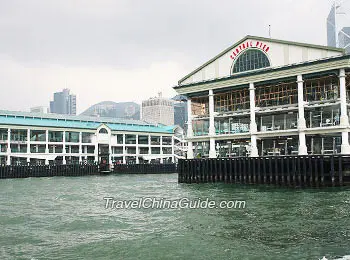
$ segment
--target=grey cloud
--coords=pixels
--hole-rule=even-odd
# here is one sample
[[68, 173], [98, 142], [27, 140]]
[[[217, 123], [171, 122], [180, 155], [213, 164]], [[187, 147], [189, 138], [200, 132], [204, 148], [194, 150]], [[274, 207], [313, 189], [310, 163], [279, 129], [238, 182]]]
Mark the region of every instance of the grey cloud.
[[[292, 40], [309, 41], [320, 44], [325, 43], [325, 25], [318, 22], [324, 20], [328, 12], [329, 4], [314, 0], [308, 1], [301, 0], [233, 1], [186, 0], [170, 1], [153, 0], [145, 1], [95, 1], [91, 0], [81, 1], [74, 0], [58, 1], [37, 0], [29, 1], [12, 0], [0, 2], [0, 34], [2, 35], [0, 43], [0, 53], [7, 55], [18, 61], [27, 63], [38, 62], [60, 64], [64, 66], [111, 66], [119, 68], [127, 68], [147, 66], [153, 62], [172, 60], [180, 61], [184, 56], [189, 57], [190, 62], [198, 65], [247, 34], [267, 36], [268, 24], [272, 24], [273, 36]], [[319, 7], [313, 19], [304, 16], [303, 10], [314, 4]], [[305, 27], [305, 21], [309, 21], [309, 27]]]
[[253, 0], [247, 1], [229, 0], [42, 0], [0, 0], [0, 90], [0, 109], [27, 110], [30, 106], [47, 105], [53, 93], [67, 86], [78, 96], [78, 105], [80, 112], [90, 105], [104, 100], [125, 101], [145, 99], [161, 90], [171, 95], [172, 87], [179, 79], [247, 34], [262, 36], [268, 36], [268, 25], [272, 24], [272, 36], [275, 38], [321, 44], [326, 44], [326, 18], [333, 0]]

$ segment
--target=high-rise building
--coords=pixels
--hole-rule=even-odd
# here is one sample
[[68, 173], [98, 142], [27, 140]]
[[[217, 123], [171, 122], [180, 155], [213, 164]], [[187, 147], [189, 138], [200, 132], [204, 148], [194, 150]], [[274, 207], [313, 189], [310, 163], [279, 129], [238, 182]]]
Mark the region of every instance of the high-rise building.
[[331, 47], [337, 47], [337, 40], [336, 21], [336, 4], [334, 3], [329, 13], [327, 20], [327, 45]]
[[183, 95], [177, 95], [171, 99], [174, 101], [174, 124], [179, 126], [184, 129], [187, 129], [186, 125], [187, 119], [187, 97]]
[[346, 53], [350, 53], [350, 27], [345, 27], [339, 32], [338, 36], [339, 46], [337, 47], [344, 48], [346, 52]]
[[157, 124], [170, 125], [174, 125], [174, 101], [169, 99], [163, 98], [161, 94], [159, 92], [159, 96], [154, 98], [151, 98], [142, 102], [142, 120], [143, 120], [149, 123]]
[[350, 26], [348, 14], [350, 13], [350, 2], [338, 1], [334, 1], [334, 3], [331, 8], [331, 9], [327, 18], [327, 45], [331, 47], [337, 47], [345, 49], [346, 53], [350, 53]]
[[68, 89], [63, 89], [63, 91], [54, 93], [54, 100], [50, 102], [50, 112], [53, 113], [61, 114], [76, 115], [76, 95], [70, 94], [70, 90]]

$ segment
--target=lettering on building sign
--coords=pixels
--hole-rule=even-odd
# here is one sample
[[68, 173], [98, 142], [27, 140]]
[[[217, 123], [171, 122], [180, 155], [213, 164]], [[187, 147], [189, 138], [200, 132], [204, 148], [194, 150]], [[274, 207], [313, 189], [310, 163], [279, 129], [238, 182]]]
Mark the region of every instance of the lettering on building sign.
[[265, 52], [266, 53], [269, 51], [270, 47], [266, 44], [260, 41], [248, 41], [241, 44], [235, 48], [230, 56], [230, 58], [233, 60], [237, 58], [241, 52], [247, 49], [253, 48], [257, 48]]

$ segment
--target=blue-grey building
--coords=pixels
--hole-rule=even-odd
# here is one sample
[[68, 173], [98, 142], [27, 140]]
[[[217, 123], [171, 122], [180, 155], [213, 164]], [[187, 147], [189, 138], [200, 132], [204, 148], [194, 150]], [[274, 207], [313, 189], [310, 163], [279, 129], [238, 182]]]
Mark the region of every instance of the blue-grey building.
[[336, 5], [334, 4], [331, 9], [327, 18], [327, 45], [331, 47], [337, 47], [337, 40], [336, 21]]
[[72, 115], [76, 115], [76, 95], [70, 94], [70, 90], [68, 89], [63, 89], [63, 91], [54, 93], [54, 100], [50, 102], [50, 112], [52, 113], [61, 114]]

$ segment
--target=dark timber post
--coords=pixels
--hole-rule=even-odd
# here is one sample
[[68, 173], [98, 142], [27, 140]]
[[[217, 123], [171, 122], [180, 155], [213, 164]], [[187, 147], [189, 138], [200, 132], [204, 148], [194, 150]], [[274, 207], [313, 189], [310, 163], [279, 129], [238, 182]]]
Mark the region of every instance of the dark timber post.
[[324, 156], [321, 156], [320, 159], [320, 163], [321, 177], [321, 183], [323, 187], [324, 185]]
[[301, 174], [302, 170], [301, 161], [303, 158], [304, 157], [299, 157], [297, 158], [298, 164], [298, 186], [302, 186], [302, 179]]
[[288, 186], [292, 186], [291, 185], [290, 171], [291, 163], [290, 165], [291, 161], [291, 157], [287, 157], [287, 165], [286, 163], [287, 167], [287, 180]]
[[238, 165], [238, 160], [239, 159], [235, 158], [233, 160], [234, 166], [234, 170], [233, 168], [234, 174], [234, 183], [238, 183], [238, 168], [237, 163]]
[[264, 174], [263, 179], [263, 183], [266, 184], [267, 182], [267, 171], [266, 166], [267, 168], [266, 160], [267, 159], [263, 158], [263, 176]]
[[228, 168], [229, 174], [229, 183], [233, 183], [233, 161], [231, 157], [229, 160], [229, 170]]
[[343, 159], [342, 155], [339, 155], [338, 160], [338, 170], [339, 182], [339, 186], [343, 186], [343, 172], [342, 167], [343, 163]]
[[335, 186], [335, 176], [334, 161], [334, 155], [331, 155], [331, 166], [330, 164], [331, 168], [331, 176], [332, 186]]
[[317, 188], [319, 185], [318, 170], [318, 162], [320, 159], [318, 155], [316, 158], [315, 156], [314, 169], [314, 183]]
[[314, 157], [309, 156], [308, 159], [308, 163], [309, 183], [311, 188], [313, 185], [313, 176], [312, 172], [313, 168], [312, 160]]
[[[302, 160], [302, 167], [304, 179], [303, 182], [304, 186], [307, 186], [307, 174], [306, 163], [307, 157], [303, 157]], [[301, 186], [303, 186], [302, 184]]]

